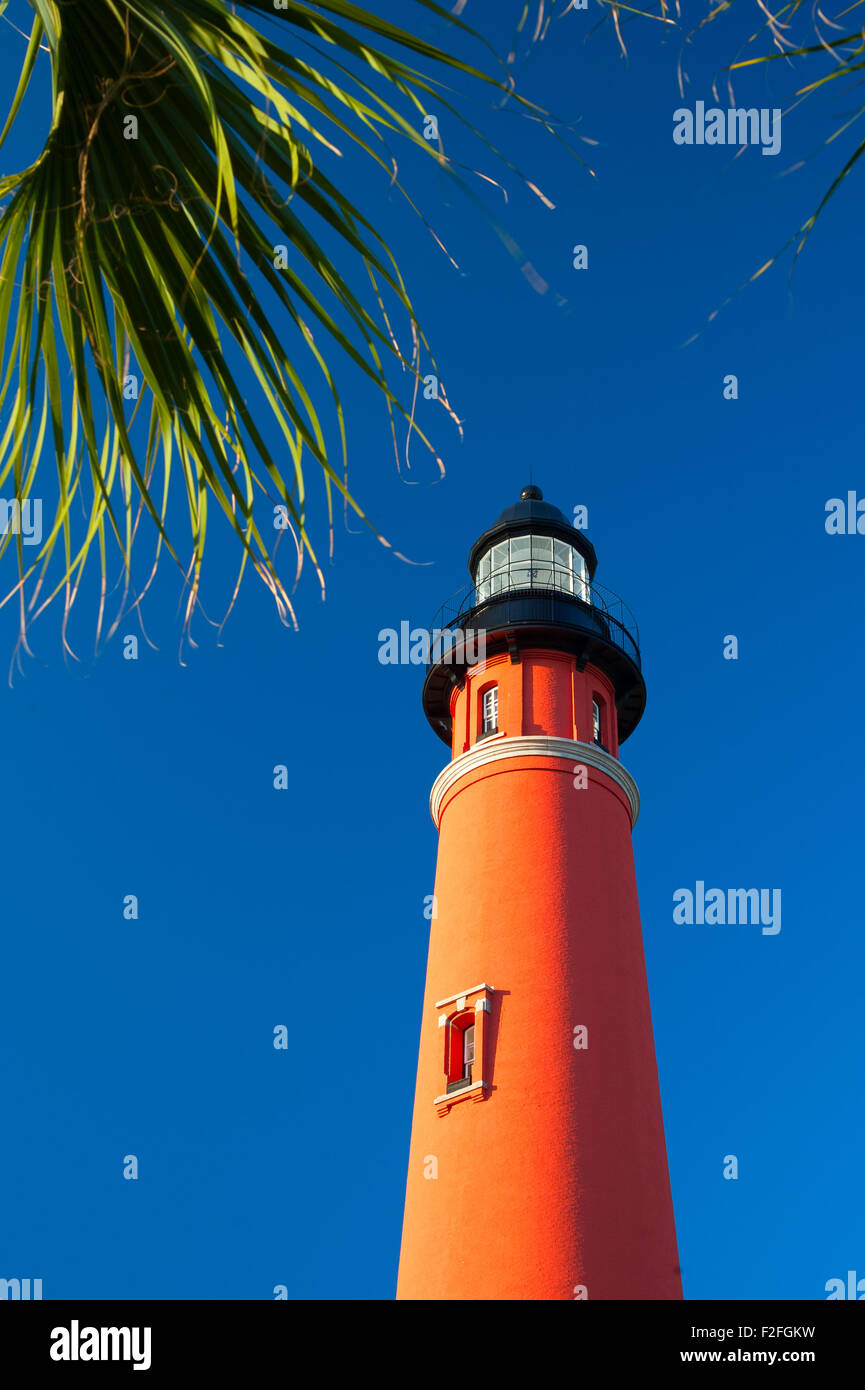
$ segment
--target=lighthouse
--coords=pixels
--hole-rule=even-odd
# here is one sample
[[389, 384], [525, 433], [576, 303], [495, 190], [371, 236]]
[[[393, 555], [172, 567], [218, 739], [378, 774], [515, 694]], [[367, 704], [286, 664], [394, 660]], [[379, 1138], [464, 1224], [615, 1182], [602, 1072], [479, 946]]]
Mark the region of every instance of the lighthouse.
[[475, 543], [469, 555], [470, 589], [444, 609], [436, 627], [454, 640], [435, 639], [422, 693], [427, 720], [450, 749], [450, 760], [432, 785], [430, 808], [439, 836], [397, 1295], [406, 1300], [673, 1300], [682, 1296], [632, 848], [640, 795], [619, 751], [642, 717], [646, 696], [636, 624], [622, 600], [595, 582], [596, 552], [587, 537], [530, 485]]

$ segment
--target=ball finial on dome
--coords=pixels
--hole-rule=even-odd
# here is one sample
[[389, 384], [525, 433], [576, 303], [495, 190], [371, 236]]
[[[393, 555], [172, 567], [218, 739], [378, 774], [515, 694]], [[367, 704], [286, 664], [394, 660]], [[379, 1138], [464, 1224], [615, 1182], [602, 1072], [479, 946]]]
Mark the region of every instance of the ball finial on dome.
[[520, 494], [520, 501], [527, 501], [532, 500], [543, 501], [543, 496], [541, 489], [535, 485], [530, 485], [523, 488]]

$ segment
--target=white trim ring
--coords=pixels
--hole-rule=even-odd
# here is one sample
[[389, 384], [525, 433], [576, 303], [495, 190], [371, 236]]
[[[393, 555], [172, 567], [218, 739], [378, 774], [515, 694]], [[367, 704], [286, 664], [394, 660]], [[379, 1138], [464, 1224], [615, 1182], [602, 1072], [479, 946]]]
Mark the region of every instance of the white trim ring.
[[639, 793], [635, 781], [619, 761], [599, 746], [565, 738], [540, 735], [504, 737], [493, 742], [486, 740], [477, 744], [448, 764], [437, 777], [432, 787], [430, 797], [430, 812], [435, 825], [439, 828], [443, 802], [446, 795], [461, 777], [492, 762], [521, 757], [551, 757], [585, 764], [607, 775], [625, 792], [630, 806], [632, 827], [636, 824], [640, 807]]

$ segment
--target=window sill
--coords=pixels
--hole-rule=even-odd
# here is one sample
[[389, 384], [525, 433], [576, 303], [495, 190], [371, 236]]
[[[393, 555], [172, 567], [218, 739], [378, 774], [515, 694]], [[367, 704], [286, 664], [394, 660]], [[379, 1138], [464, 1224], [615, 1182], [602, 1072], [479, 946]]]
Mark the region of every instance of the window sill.
[[478, 734], [475, 741], [475, 744], [485, 741], [493, 740], [499, 738], [504, 737], [504, 730], [497, 730], [484, 733]]
[[478, 1081], [469, 1086], [449, 1094], [446, 1093], [435, 1098], [434, 1103], [440, 1116], [447, 1114], [451, 1106], [470, 1097], [473, 1101], [478, 1102], [485, 1100], [489, 1089], [489, 1083], [485, 1081]]

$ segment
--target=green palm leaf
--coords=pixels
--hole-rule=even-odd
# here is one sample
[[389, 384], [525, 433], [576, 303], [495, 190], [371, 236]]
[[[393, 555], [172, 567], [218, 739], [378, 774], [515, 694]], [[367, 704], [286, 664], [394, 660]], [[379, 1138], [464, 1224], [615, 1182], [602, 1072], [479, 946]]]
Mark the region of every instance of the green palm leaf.
[[[407, 142], [456, 179], [456, 167], [421, 131], [429, 105], [459, 115], [435, 67], [507, 93], [510, 85], [345, 0], [308, 4], [298, 0], [160, 0], [31, 0], [36, 18], [0, 145], [19, 120], [41, 49], [48, 49], [52, 72], [53, 122], [42, 152], [31, 168], [0, 179], [0, 320], [4, 349], [0, 377], [0, 494], [27, 497], [54, 454], [56, 509], [37, 552], [25, 555], [20, 530], [0, 536], [0, 551], [17, 554], [16, 596], [22, 628], [62, 591], [68, 618], [94, 545], [101, 558], [100, 636], [113, 545], [121, 558], [124, 600], [133, 591], [132, 545], [146, 517], [155, 538], [154, 566], [166, 551], [186, 576], [187, 619], [197, 604], [210, 511], [216, 506], [241, 542], [240, 578], [249, 565], [268, 586], [284, 620], [294, 620], [290, 594], [275, 565], [274, 509], [294, 536], [299, 566], [305, 555], [322, 575], [308, 519], [309, 465], [323, 478], [331, 540], [335, 493], [370, 525], [348, 487], [345, 426], [331, 358], [334, 348], [363, 373], [390, 413], [436, 453], [388, 381], [394, 367], [418, 376], [418, 352], [429, 350], [396, 262], [381, 235], [323, 170], [318, 151], [354, 152], [396, 182], [392, 142]], [[430, 0], [414, 0], [457, 33], [473, 32]], [[408, 326], [411, 351], [400, 349], [390, 323], [395, 310]], [[176, 478], [185, 488], [189, 533], [175, 515]], [[264, 419], [277, 426], [281, 447], [274, 453]], [[366, 299], [356, 275], [361, 264], [370, 282]]]

